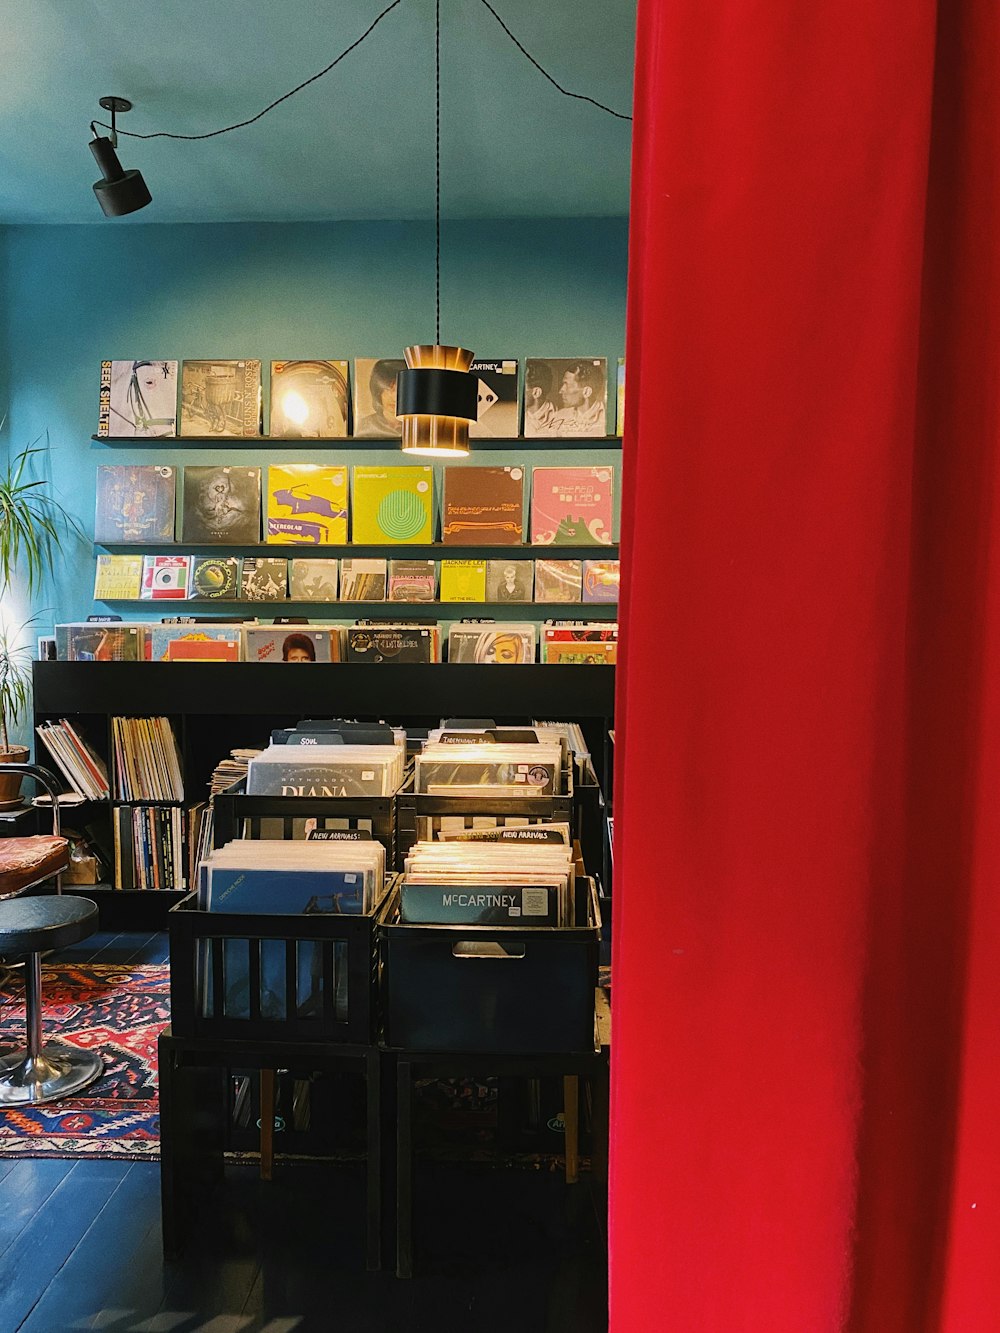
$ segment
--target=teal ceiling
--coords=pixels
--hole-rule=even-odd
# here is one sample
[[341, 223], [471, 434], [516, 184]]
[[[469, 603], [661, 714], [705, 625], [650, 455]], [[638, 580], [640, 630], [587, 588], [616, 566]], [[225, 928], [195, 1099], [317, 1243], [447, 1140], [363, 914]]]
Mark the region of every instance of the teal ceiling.
[[[89, 223], [103, 220], [90, 186], [98, 174], [87, 145], [90, 119], [107, 117], [96, 104], [101, 94], [122, 94], [136, 105], [119, 127], [141, 132], [202, 133], [247, 118], [325, 65], [363, 32], [387, 0], [280, 0], [280, 4], [224, 0], [7, 0], [0, 44], [0, 223]], [[402, 0], [363, 44], [327, 75], [249, 127], [202, 142], [120, 140], [122, 165], [142, 170], [154, 198], [150, 208], [107, 224], [433, 217], [433, 0]], [[479, 0], [442, 0], [442, 210], [450, 217], [622, 216], [628, 209], [630, 124], [560, 95], [514, 46]], [[635, 0], [491, 0], [512, 31], [563, 86], [630, 113]]]

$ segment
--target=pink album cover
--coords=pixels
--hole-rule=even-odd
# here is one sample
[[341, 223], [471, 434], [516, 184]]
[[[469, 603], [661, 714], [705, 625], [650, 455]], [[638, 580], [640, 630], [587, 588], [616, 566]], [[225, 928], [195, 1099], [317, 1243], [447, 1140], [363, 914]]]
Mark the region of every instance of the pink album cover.
[[532, 471], [531, 544], [575, 546], [582, 545], [612, 544], [614, 469], [610, 466], [595, 467], [534, 467]]

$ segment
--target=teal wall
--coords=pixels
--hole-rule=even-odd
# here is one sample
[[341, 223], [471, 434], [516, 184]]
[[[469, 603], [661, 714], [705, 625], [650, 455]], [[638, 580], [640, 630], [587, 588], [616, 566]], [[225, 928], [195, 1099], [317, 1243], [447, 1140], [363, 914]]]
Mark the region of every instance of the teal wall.
[[[47, 462], [58, 498], [78, 519], [87, 540], [67, 544], [56, 580], [34, 600], [49, 624], [110, 609], [93, 603], [95, 478], [98, 463], [162, 460], [179, 465], [218, 461], [267, 463], [267, 447], [217, 450], [163, 445], [113, 449], [90, 440], [96, 429], [101, 358], [278, 358], [398, 355], [410, 341], [434, 341], [434, 236], [432, 223], [306, 223], [120, 226], [107, 222], [90, 226], [35, 226], [0, 229], [0, 414], [8, 416], [1, 441], [9, 448], [47, 434], [51, 450]], [[627, 224], [625, 219], [446, 221], [443, 232], [442, 337], [487, 356], [606, 355], [612, 368], [624, 348]], [[511, 454], [492, 452], [481, 461], [597, 462], [602, 455], [520, 450]], [[275, 461], [358, 461], [367, 456], [340, 451], [282, 451]], [[112, 608], [129, 618], [157, 619], [170, 610], [161, 604]]]

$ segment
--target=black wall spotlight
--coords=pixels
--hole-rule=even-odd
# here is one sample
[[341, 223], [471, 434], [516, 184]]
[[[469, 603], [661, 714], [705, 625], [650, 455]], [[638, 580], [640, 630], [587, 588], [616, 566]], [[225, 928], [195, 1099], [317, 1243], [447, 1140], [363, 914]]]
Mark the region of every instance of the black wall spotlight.
[[150, 204], [152, 197], [140, 172], [134, 169], [126, 170], [122, 168], [116, 152], [117, 136], [115, 125], [116, 114], [131, 110], [133, 104], [126, 99], [112, 96], [101, 97], [99, 103], [102, 108], [111, 112], [112, 128], [110, 137], [98, 136], [93, 122], [91, 126], [94, 136], [89, 145], [103, 177], [93, 184], [93, 189], [105, 215], [111, 217], [122, 216], [136, 211]]

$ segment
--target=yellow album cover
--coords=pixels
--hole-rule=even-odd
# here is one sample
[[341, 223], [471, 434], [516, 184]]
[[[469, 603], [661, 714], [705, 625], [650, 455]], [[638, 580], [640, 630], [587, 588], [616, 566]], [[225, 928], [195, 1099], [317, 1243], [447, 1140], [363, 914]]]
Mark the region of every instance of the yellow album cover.
[[281, 464], [269, 466], [268, 471], [265, 536], [268, 544], [343, 545], [348, 541], [348, 474], [346, 465]]

